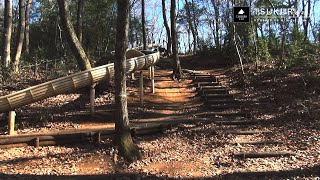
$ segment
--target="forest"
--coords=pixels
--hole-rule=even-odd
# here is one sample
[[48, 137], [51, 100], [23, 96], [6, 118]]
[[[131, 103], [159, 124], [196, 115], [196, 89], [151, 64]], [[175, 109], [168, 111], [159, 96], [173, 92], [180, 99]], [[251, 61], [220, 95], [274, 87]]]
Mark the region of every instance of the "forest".
[[93, 1], [79, 0], [2, 0], [0, 7], [0, 179], [38, 179], [49, 178], [70, 179], [255, 179], [316, 179], [320, 177], [320, 95], [320, 0], [183, 0], [97, 0]]

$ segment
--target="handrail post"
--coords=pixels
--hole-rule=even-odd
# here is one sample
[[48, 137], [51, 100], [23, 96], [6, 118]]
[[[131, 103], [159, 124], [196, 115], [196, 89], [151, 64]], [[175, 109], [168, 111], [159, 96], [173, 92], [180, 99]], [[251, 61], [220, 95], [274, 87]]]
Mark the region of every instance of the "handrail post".
[[151, 81], [152, 77], [152, 66], [149, 66], [149, 78]]
[[92, 117], [95, 113], [95, 88], [96, 84], [92, 84], [90, 87], [90, 113]]
[[15, 123], [15, 118], [16, 114], [15, 111], [10, 111], [9, 114], [8, 130], [8, 135], [14, 135], [15, 131], [14, 133]]
[[135, 80], [135, 73], [133, 71], [131, 74], [131, 79], [134, 80]]
[[144, 94], [143, 83], [143, 72], [141, 69], [139, 79], [140, 93], [140, 106], [143, 107], [144, 102], [143, 98]]
[[151, 87], [152, 85], [151, 89], [152, 87], [152, 93], [155, 93], [155, 85], [154, 74], [155, 68], [154, 70], [154, 65], [152, 65], [151, 68]]

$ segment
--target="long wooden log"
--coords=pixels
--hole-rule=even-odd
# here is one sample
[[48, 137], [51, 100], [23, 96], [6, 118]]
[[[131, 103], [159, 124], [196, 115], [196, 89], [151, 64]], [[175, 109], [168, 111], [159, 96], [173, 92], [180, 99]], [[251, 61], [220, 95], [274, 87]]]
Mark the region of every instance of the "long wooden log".
[[21, 147], [26, 147], [30, 145], [27, 143], [20, 143], [18, 144], [10, 144], [0, 145], [0, 149], [7, 149]]
[[274, 157], [278, 157], [291, 156], [295, 155], [295, 153], [289, 152], [242, 152], [238, 153], [235, 153], [233, 156], [237, 158], [243, 158], [241, 159], [250, 158], [263, 158]]
[[231, 134], [242, 135], [249, 135], [260, 134], [265, 133], [269, 133], [272, 131], [269, 131], [265, 130], [267, 131], [261, 130], [245, 131], [231, 130], [230, 131], [226, 131], [223, 133], [227, 134]]
[[238, 120], [240, 121], [215, 121], [216, 124], [221, 125], [248, 125], [257, 124], [257, 121], [244, 121]]
[[233, 145], [237, 144], [244, 145], [248, 144], [253, 145], [261, 145], [276, 144], [283, 144], [283, 142], [281, 141], [274, 141], [270, 140], [267, 140], [263, 141], [251, 141], [235, 142], [230, 142], [230, 144], [235, 144]]

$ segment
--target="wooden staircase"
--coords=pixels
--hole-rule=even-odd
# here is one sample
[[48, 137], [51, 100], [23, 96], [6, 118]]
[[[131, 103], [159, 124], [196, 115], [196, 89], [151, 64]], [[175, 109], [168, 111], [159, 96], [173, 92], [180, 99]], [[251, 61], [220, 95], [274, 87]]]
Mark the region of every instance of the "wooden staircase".
[[[231, 154], [235, 158], [261, 158], [278, 157], [291, 156], [295, 155], [294, 153], [285, 151], [265, 151], [263, 147], [268, 146], [276, 146], [284, 143], [277, 140], [267, 138], [266, 135], [273, 132], [263, 130], [255, 129], [259, 121], [250, 119], [250, 113], [244, 110], [241, 101], [235, 99], [233, 95], [229, 93], [230, 88], [220, 83], [218, 78], [212, 75], [199, 72], [188, 71], [193, 79], [194, 86], [195, 86], [198, 94], [204, 102], [205, 107], [210, 111], [209, 116], [229, 116], [228, 120], [215, 121], [218, 125], [226, 127], [225, 129], [232, 127], [235, 129], [248, 128], [254, 130], [227, 130], [223, 133], [227, 134], [231, 134], [235, 139], [250, 139], [243, 141], [236, 140], [234, 141], [230, 140], [229, 144], [241, 149], [246, 149], [246, 150]], [[254, 136], [258, 134], [264, 137], [256, 141]], [[248, 151], [248, 149], [253, 149], [252, 151]]]

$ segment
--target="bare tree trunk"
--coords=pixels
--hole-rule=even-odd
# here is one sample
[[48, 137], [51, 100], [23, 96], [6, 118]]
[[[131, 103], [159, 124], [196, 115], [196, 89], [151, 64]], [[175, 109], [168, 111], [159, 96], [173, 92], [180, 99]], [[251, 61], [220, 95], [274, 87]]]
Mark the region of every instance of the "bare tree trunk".
[[190, 31], [188, 28], [187, 32], [188, 30], [188, 45], [189, 49], [188, 50], [188, 54], [191, 54], [192, 49], [191, 51], [192, 47], [190, 39]]
[[80, 43], [82, 43], [82, 17], [83, 5], [84, 1], [82, 0], [78, 0], [77, 7], [77, 18], [76, 31], [78, 39], [79, 39]]
[[163, 16], [164, 24], [167, 34], [167, 54], [170, 55], [171, 53], [171, 43], [172, 45], [171, 36], [170, 30], [166, 16], [166, 13], [165, 0], [162, 0], [162, 12]]
[[30, 51], [30, 42], [29, 44], [30, 40], [29, 33], [30, 29], [29, 25], [30, 19], [30, 12], [32, 1], [33, 0], [28, 0], [26, 1], [27, 5], [26, 3], [25, 18], [25, 49], [26, 57], [29, 57]]
[[171, 10], [170, 14], [171, 22], [171, 28], [172, 46], [172, 50], [173, 54], [172, 55], [175, 62], [175, 67], [173, 67], [173, 79], [176, 80], [176, 79], [178, 80], [181, 78], [182, 74], [182, 72], [179, 58], [178, 53], [178, 43], [176, 27], [176, 0], [171, 0]]
[[74, 55], [79, 65], [80, 70], [84, 70], [91, 69], [91, 65], [89, 60], [78, 38], [77, 37], [71, 22], [69, 12], [69, 0], [58, 0], [60, 18], [63, 29], [66, 35], [67, 40]]
[[19, 64], [22, 50], [24, 40], [25, 26], [25, 7], [24, 0], [19, 0], [19, 20], [18, 31], [17, 33], [18, 35], [16, 47], [16, 52], [13, 64], [13, 68], [14, 72], [18, 72], [19, 68]]
[[238, 55], [241, 68], [242, 72], [242, 75], [246, 75], [245, 74], [243, 66], [243, 63], [239, 49], [237, 44], [236, 37], [236, 31], [235, 27], [236, 29], [234, 22], [233, 24], [233, 39], [236, 50]]
[[120, 154], [128, 161], [133, 161], [142, 157], [137, 147], [133, 143], [129, 126], [128, 111], [127, 107], [126, 84], [126, 75], [125, 71], [126, 67], [126, 59], [125, 55], [128, 44], [129, 15], [129, 0], [117, 0], [118, 11], [117, 22], [116, 46], [115, 53], [115, 101], [116, 105], [115, 126], [116, 134], [114, 142], [118, 149]]
[[142, 23], [142, 27], [143, 43], [143, 48], [145, 51], [147, 47], [146, 36], [146, 32], [145, 17], [145, 1], [143, 0], [141, 0], [142, 11], [141, 12]]
[[212, 4], [214, 8], [215, 14], [215, 39], [216, 47], [219, 49], [221, 49], [220, 40], [219, 29], [220, 31], [220, 24], [219, 17], [220, 19], [220, 14], [219, 10], [220, 0], [214, 1], [215, 0], [211, 0]]
[[185, 4], [186, 8], [187, 16], [189, 27], [190, 31], [191, 30], [194, 42], [193, 54], [194, 52], [195, 54], [197, 47], [197, 38], [196, 34], [192, 21], [191, 17], [190, 8], [189, 4], [187, 0], [185, 0]]
[[195, 4], [194, 0], [192, 0], [192, 4], [193, 18], [194, 28], [196, 39], [196, 47], [199, 48], [200, 48], [199, 45], [199, 38], [200, 40], [199, 36], [198, 29], [198, 24], [196, 22], [196, 15], [195, 8]]
[[5, 68], [8, 68], [11, 61], [10, 50], [11, 46], [11, 42], [12, 24], [12, 0], [5, 0], [4, 19], [4, 28], [2, 42], [2, 54], [3, 64]]
[[[311, 4], [311, 0], [307, 0], [307, 9], [308, 7], [307, 14], [307, 18], [306, 18], [304, 22], [303, 20], [304, 34], [304, 42], [306, 42], [308, 38], [308, 28], [310, 19], [309, 16], [310, 18]], [[304, 0], [302, 0], [302, 7], [303, 5], [302, 9], [303, 8], [302, 10], [304, 13], [305, 9], [305, 4]]]

